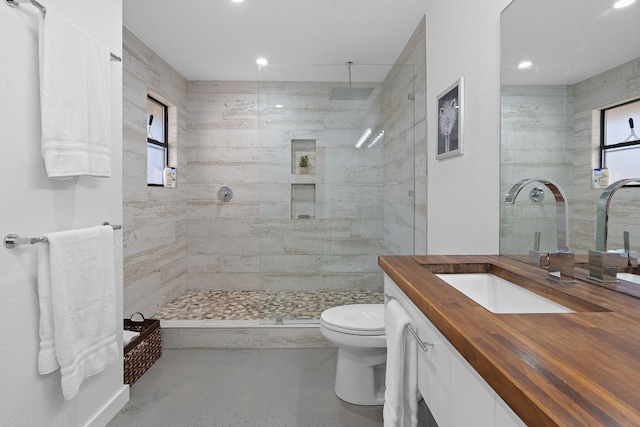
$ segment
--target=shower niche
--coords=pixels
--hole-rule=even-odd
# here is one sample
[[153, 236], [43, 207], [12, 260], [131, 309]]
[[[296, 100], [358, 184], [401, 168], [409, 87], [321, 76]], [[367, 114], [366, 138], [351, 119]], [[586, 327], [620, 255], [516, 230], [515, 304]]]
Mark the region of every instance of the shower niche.
[[[315, 175], [315, 170], [316, 141], [315, 139], [293, 139], [291, 142], [291, 171], [292, 175]], [[305, 167], [301, 163], [303, 156], [306, 160], [307, 166]]]
[[315, 184], [292, 184], [291, 193], [291, 210], [293, 219], [308, 219], [315, 218]]
[[316, 184], [315, 180], [316, 162], [316, 140], [312, 139], [291, 139], [291, 215], [292, 219], [310, 219], [315, 218], [316, 200]]

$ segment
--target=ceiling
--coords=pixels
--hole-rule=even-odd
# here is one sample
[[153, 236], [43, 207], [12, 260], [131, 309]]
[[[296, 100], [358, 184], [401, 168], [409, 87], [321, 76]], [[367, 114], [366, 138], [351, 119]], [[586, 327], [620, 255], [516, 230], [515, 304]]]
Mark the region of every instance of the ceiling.
[[[297, 80], [330, 81], [347, 79], [346, 61], [355, 63], [353, 81], [382, 80], [389, 68], [357, 67], [361, 65], [384, 65], [393, 64], [426, 12], [426, 0], [246, 0], [242, 3], [234, 3], [230, 0], [190, 0], [182, 2], [163, 0], [123, 0], [123, 24], [188, 80]], [[501, 26], [502, 81], [512, 83], [524, 81], [530, 84], [547, 84], [574, 83], [640, 56], [640, 1], [625, 9], [612, 10], [613, 0], [516, 0], [502, 13]], [[525, 74], [514, 68], [524, 58], [534, 61], [534, 67]], [[260, 70], [254, 61], [261, 56], [268, 58], [271, 67]]]
[[[636, 58], [640, 57], [640, 1], [621, 9], [613, 9], [614, 0], [516, 0], [506, 8], [501, 17], [501, 58], [503, 83], [552, 84], [573, 84]], [[533, 69], [518, 72], [517, 64], [525, 58], [533, 62]]]
[[393, 64], [424, 16], [426, 0], [246, 0], [242, 3], [234, 3], [229, 0], [191, 0], [185, 1], [123, 0], [123, 24], [188, 80], [258, 80], [258, 67], [255, 62], [258, 57], [266, 57], [270, 64], [285, 64], [342, 65], [342, 76], [346, 77], [346, 62], [351, 61], [355, 64]]

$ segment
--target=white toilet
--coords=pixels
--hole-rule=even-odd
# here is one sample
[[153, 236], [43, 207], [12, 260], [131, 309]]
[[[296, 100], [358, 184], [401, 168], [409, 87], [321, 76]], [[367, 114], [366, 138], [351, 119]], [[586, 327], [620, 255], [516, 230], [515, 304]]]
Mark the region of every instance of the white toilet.
[[386, 362], [386, 341], [384, 316], [385, 304], [355, 304], [330, 308], [322, 312], [320, 322], [320, 331], [322, 335], [338, 347], [338, 353], [336, 373], [335, 392], [339, 398], [349, 403], [360, 405], [383, 405]]

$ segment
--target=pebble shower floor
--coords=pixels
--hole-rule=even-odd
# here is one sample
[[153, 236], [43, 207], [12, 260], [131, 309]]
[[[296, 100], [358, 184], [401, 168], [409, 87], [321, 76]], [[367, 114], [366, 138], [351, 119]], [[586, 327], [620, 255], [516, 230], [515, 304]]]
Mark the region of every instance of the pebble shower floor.
[[177, 299], [161, 308], [154, 317], [166, 320], [274, 320], [278, 319], [297, 320], [308, 320], [319, 319], [322, 311], [335, 306], [351, 304], [380, 304], [384, 302], [383, 292], [354, 290], [346, 291], [198, 291], [192, 290], [186, 292]]

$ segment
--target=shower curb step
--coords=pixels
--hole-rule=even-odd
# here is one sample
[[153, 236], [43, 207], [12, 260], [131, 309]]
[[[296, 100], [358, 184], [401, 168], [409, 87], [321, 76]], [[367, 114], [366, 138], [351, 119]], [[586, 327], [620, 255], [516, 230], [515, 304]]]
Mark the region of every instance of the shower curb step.
[[276, 325], [272, 324], [262, 324], [256, 321], [225, 321], [191, 320], [173, 320], [169, 321], [161, 320], [162, 348], [325, 348], [336, 347], [322, 336], [317, 323], [301, 323]]

